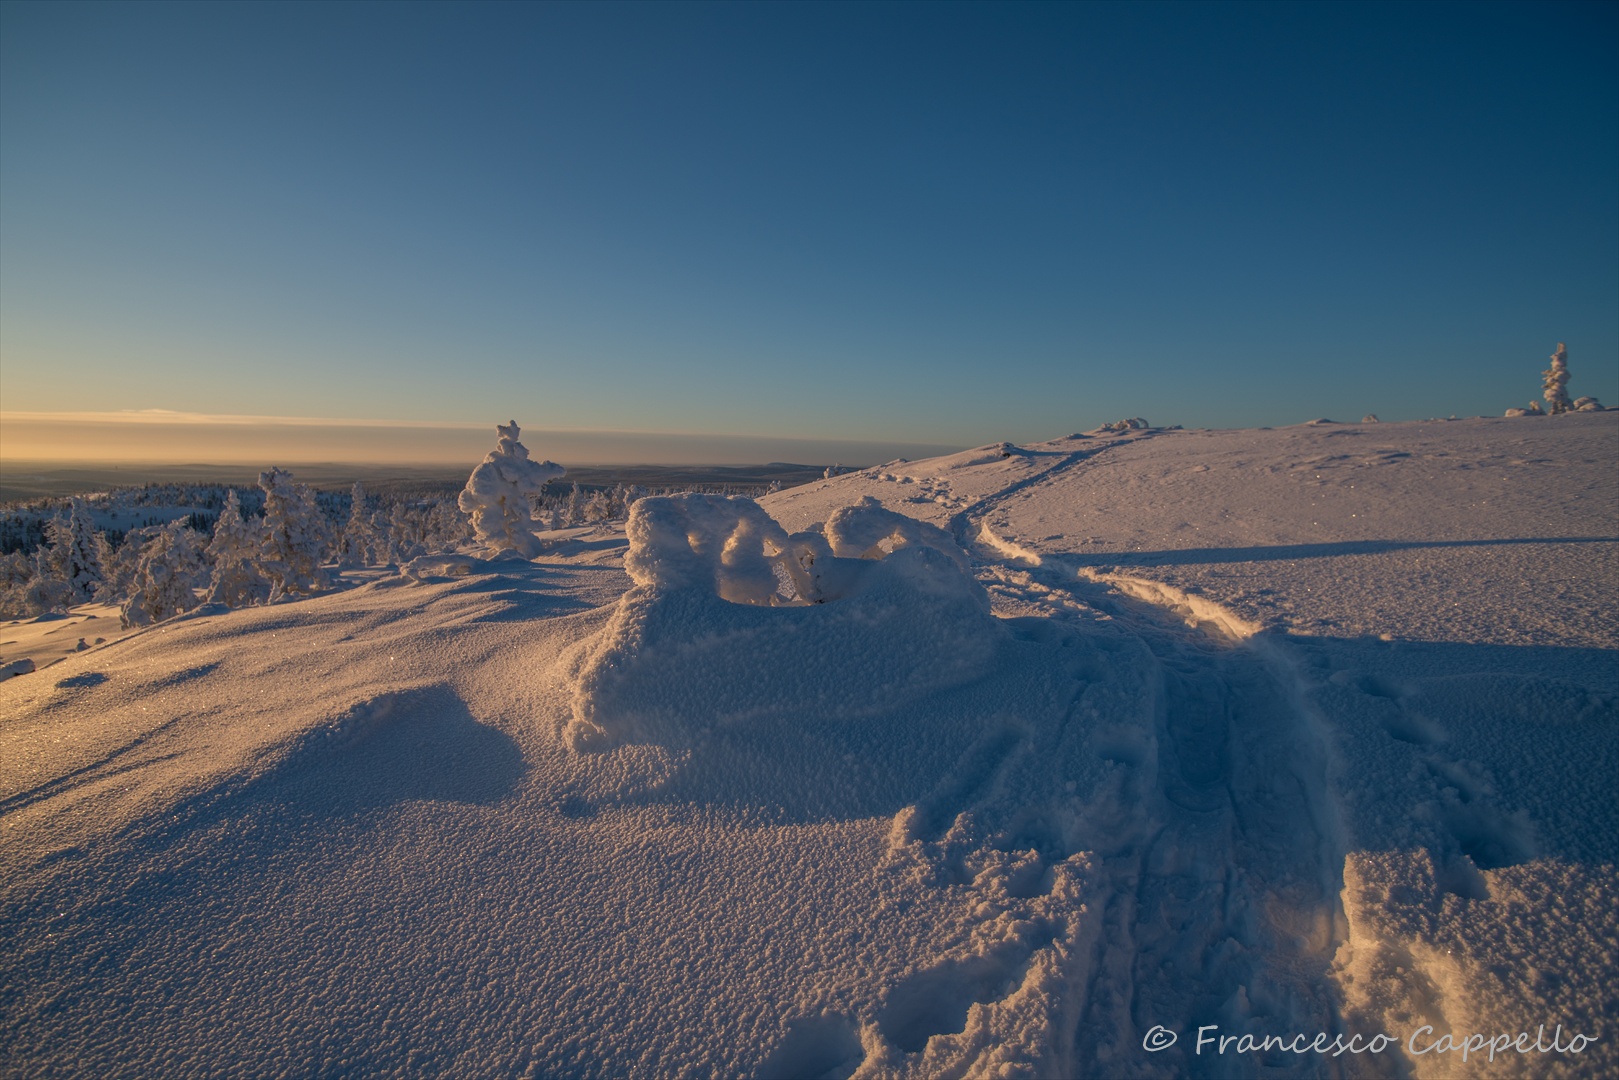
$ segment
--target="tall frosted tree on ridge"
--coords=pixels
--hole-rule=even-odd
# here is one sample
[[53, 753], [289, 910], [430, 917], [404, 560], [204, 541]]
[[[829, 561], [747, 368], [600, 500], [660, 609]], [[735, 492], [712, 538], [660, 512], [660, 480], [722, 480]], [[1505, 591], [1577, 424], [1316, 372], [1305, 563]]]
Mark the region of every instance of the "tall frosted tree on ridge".
[[1544, 396], [1549, 414], [1555, 415], [1570, 411], [1570, 401], [1566, 388], [1569, 377], [1565, 344], [1560, 342], [1555, 353], [1550, 358], [1550, 368], [1543, 373], [1544, 383]]
[[265, 494], [264, 523], [260, 551], [259, 566], [271, 583], [269, 602], [273, 603], [296, 594], [308, 595], [330, 587], [330, 579], [320, 564], [330, 537], [330, 531], [316, 504], [312, 490], [306, 485], [294, 483], [291, 474], [277, 467], [260, 474], [258, 485]]
[[473, 471], [458, 499], [459, 508], [470, 516], [473, 530], [478, 541], [498, 550], [511, 550], [530, 559], [540, 553], [542, 546], [535, 533], [537, 523], [532, 519], [529, 497], [540, 495], [549, 480], [565, 475], [566, 469], [550, 461], [537, 462], [530, 459], [528, 449], [519, 441], [520, 428], [515, 420], [506, 425], [497, 425], [498, 444]]

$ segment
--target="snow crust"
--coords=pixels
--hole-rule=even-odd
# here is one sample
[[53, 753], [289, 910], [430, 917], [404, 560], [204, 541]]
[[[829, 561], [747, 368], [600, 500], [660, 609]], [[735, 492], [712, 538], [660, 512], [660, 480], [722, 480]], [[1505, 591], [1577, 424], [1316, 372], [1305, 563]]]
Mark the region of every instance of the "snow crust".
[[[642, 498], [624, 528], [550, 533], [537, 556], [478, 547], [414, 557], [395, 576], [318, 567], [332, 587], [278, 606], [202, 605], [155, 625], [123, 631], [105, 604], [0, 627], [0, 1057], [19, 1075], [756, 1076], [1608, 1076], [1619, 1070], [1619, 800], [1619, 634], [1611, 599], [1619, 548], [1619, 416], [1578, 412], [1542, 420], [1303, 425], [1271, 431], [1193, 432], [1133, 427], [849, 472], [753, 501], [704, 496]], [[1221, 1037], [1390, 1038], [1378, 1053], [1193, 1049], [1206, 1028]], [[1477, 1049], [1527, 1032], [1529, 1049]]]

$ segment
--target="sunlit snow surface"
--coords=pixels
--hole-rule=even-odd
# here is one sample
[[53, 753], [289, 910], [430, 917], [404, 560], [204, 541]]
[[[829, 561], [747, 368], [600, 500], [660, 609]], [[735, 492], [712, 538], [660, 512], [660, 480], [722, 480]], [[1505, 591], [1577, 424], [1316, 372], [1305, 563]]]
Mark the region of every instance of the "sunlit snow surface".
[[[1619, 1066], [1619, 628], [1613, 600], [1619, 537], [1619, 415], [1221, 431], [1129, 431], [882, 466], [774, 495], [762, 504], [792, 534], [866, 497], [942, 528], [968, 551], [970, 580], [948, 558], [894, 553], [865, 587], [815, 607], [738, 606], [696, 587], [630, 586], [622, 533], [557, 538], [539, 558], [446, 559], [303, 602], [237, 611], [214, 607], [76, 652], [44, 623], [0, 626], [6, 662], [37, 640], [37, 671], [0, 682], [0, 1071], [10, 1075], [1062, 1076], [1611, 1075]], [[1582, 1052], [1342, 1053], [1195, 1051], [1199, 1026], [1218, 1036], [1425, 1035], [1595, 1035]], [[1159, 1025], [1178, 1038], [1154, 1053], [1142, 1041]]]

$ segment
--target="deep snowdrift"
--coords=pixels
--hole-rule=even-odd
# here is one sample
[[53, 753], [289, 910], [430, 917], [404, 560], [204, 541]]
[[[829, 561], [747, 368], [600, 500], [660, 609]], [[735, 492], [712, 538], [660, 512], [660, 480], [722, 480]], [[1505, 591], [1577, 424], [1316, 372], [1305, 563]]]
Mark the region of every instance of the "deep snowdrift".
[[235, 612], [214, 606], [78, 651], [55, 643], [107, 620], [6, 625], [4, 657], [38, 639], [37, 671], [0, 683], [0, 1056], [18, 1074], [199, 1075], [1603, 1075], [1617, 1069], [1619, 632], [1613, 613], [1619, 416], [1224, 431], [1130, 430], [881, 466], [748, 503], [712, 498], [647, 500], [624, 537], [558, 539], [536, 560], [437, 559], [333, 595]]

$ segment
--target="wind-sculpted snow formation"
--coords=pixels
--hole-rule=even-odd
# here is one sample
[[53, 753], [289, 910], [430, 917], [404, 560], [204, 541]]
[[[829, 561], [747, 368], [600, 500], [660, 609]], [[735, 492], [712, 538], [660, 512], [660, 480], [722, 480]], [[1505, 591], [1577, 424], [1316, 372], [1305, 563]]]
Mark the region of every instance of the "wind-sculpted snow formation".
[[1619, 554], [1618, 416], [1576, 411], [1553, 420], [1301, 425], [1269, 431], [1183, 431], [1129, 426], [846, 472], [753, 501], [697, 496], [639, 499], [622, 536], [607, 526], [552, 540], [530, 560], [467, 545], [343, 575], [328, 592], [233, 610], [210, 603], [120, 636], [116, 609], [95, 605], [5, 626], [0, 645], [0, 1070], [24, 1076], [1069, 1077], [1603, 1077], [1619, 1074], [1619, 802], [1619, 627], [1610, 596]]
[[579, 675], [570, 738], [579, 747], [610, 740], [646, 739], [682, 746], [715, 727], [812, 712], [821, 719], [851, 720], [868, 717], [925, 693], [972, 680], [993, 663], [1001, 627], [990, 615], [987, 595], [967, 571], [965, 556], [944, 531], [883, 508], [871, 499], [839, 510], [820, 528], [789, 535], [750, 498], [691, 494], [643, 498], [635, 504], [626, 527], [625, 569], [636, 586], [626, 592]]
[[540, 495], [549, 481], [565, 475], [566, 469], [550, 461], [538, 462], [530, 459], [528, 449], [519, 441], [520, 429], [515, 420], [506, 425], [497, 425], [498, 444], [473, 471], [458, 499], [459, 508], [470, 516], [477, 540], [496, 550], [510, 550], [528, 558], [538, 555], [543, 548], [535, 534], [537, 523], [532, 519], [529, 497]]

